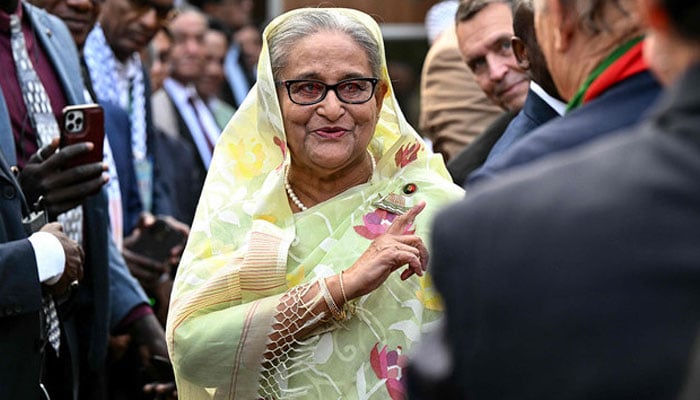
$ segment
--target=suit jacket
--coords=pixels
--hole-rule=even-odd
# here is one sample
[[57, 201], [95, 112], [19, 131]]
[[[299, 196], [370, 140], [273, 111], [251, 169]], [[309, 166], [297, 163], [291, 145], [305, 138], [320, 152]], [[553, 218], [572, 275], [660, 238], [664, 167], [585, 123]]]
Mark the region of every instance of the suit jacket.
[[556, 152], [574, 147], [632, 125], [639, 121], [657, 98], [661, 90], [660, 86], [650, 72], [646, 71], [632, 76], [614, 85], [597, 98], [568, 113], [562, 118], [553, 121], [533, 131], [513, 146], [487, 167], [473, 173], [469, 178], [469, 185], [482, 180], [488, 179], [502, 172]]
[[421, 101], [420, 122], [419, 122], [421, 133], [432, 140], [434, 152], [442, 153], [446, 161], [455, 156], [490, 125], [504, 111], [488, 99], [476, 82], [474, 76], [465, 63], [459, 51], [454, 27], [444, 30], [429, 50], [423, 65], [420, 94]]
[[[118, 105], [105, 101], [100, 102], [105, 112], [105, 120], [106, 132], [108, 136], [119, 178], [122, 198], [124, 225], [125, 234], [130, 233], [136, 225], [140, 215], [144, 210], [143, 204], [140, 197], [134, 164], [131, 141], [131, 124], [128, 113]], [[147, 156], [153, 163], [152, 190], [152, 213], [158, 215], [174, 215], [173, 193], [169, 191], [168, 186], [163, 175], [165, 173], [155, 158], [159, 145], [159, 141], [156, 127], [154, 126], [152, 114], [150, 81], [146, 78], [145, 83]]]
[[517, 114], [513, 112], [503, 112], [500, 116], [489, 125], [474, 141], [461, 151], [447, 163], [447, 168], [454, 182], [459, 186], [463, 186], [470, 174], [482, 166], [487, 159], [488, 155], [495, 143], [499, 140], [510, 123]]
[[563, 152], [476, 187], [464, 201], [443, 211], [434, 222], [431, 257], [433, 278], [446, 306], [448, 343], [453, 347], [456, 375], [463, 398], [516, 399], [675, 399], [685, 378], [689, 358], [700, 324], [700, 246], [697, 232], [700, 225], [700, 95], [700, 65], [691, 71], [668, 95], [659, 111], [641, 125], [577, 151]]
[[161, 130], [163, 146], [157, 158], [163, 169], [168, 175], [164, 178], [171, 191], [175, 194], [173, 201], [175, 213], [178, 219], [188, 225], [192, 223], [206, 175], [207, 169], [198, 151], [191, 133], [179, 111], [165, 90], [161, 89], [152, 96], [152, 106], [154, 110], [159, 110], [158, 117], [154, 122], [157, 128]]
[[[105, 193], [101, 192], [85, 201], [83, 205], [85, 234], [84, 239], [85, 258], [84, 275], [74, 307], [59, 309], [63, 334], [65, 341], [64, 354], [69, 354], [70, 365], [65, 366], [73, 380], [80, 374], [104, 366], [108, 335], [113, 312], [118, 314], [146, 301], [145, 295], [132, 277], [120, 273], [129, 271], [110, 237]], [[23, 2], [24, 11], [30, 19], [34, 32], [59, 78], [67, 100], [69, 104], [84, 104], [84, 89], [77, 50], [68, 30], [61, 20], [32, 5]], [[0, 144], [11, 165], [16, 164], [15, 145], [4, 96], [0, 95]], [[3, 370], [13, 373], [18, 368]], [[112, 284], [109, 279], [118, 279]], [[124, 318], [126, 314], [114, 316]]]
[[514, 119], [510, 123], [501, 137], [494, 145], [489, 154], [484, 167], [488, 167], [491, 161], [496, 159], [518, 141], [529, 133], [535, 129], [551, 120], [560, 116], [548, 103], [534, 91], [530, 89], [522, 109]]
[[0, 190], [3, 194], [0, 198], [0, 277], [0, 353], [0, 392], [5, 398], [20, 399], [39, 399], [39, 388], [43, 341], [41, 333], [41, 287], [38, 275], [35, 254], [22, 225], [23, 203], [23, 195], [6, 161], [4, 154], [0, 150]]

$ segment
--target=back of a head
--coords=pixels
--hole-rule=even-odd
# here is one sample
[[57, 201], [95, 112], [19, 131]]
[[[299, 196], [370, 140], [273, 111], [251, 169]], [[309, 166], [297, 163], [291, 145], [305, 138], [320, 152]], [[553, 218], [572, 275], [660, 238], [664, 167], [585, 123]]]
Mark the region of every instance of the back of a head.
[[513, 6], [513, 0], [461, 0], [456, 12], [455, 19], [457, 23], [470, 20], [472, 18], [482, 10], [491, 4], [498, 3], [504, 3]]
[[[635, 16], [637, 7], [636, 0], [559, 0], [565, 12], [576, 16], [579, 28], [590, 36], [594, 36], [605, 33], [613, 33], [618, 29], [617, 36], [624, 31], [634, 29], [636, 26], [637, 33], [631, 33], [627, 36], [633, 37], [641, 31], [638, 20]], [[627, 21], [623, 24], [616, 27], [616, 21]]]
[[[514, 0], [513, 5], [513, 27], [514, 35], [518, 37], [523, 43], [527, 52], [527, 59], [529, 66], [529, 72], [532, 79], [544, 89], [547, 93], [560, 100], [561, 96], [557, 89], [549, 72], [544, 55], [537, 40], [534, 23], [534, 9], [533, 0]], [[514, 50], [518, 56], [517, 48]]]

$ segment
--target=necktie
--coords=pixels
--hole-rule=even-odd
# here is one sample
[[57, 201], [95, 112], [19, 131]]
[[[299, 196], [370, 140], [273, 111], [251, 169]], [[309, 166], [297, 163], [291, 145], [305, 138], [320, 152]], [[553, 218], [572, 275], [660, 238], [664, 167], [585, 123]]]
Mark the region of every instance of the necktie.
[[[16, 67], [23, 98], [28, 114], [36, 133], [40, 146], [50, 143], [52, 139], [59, 136], [59, 128], [53, 113], [50, 101], [46, 91], [33, 66], [28, 54], [19, 16], [14, 14], [10, 18], [11, 42], [12, 52]], [[60, 331], [58, 317], [54, 300], [48, 294], [43, 300], [44, 317], [46, 325], [46, 334], [51, 345], [58, 356], [60, 342]], [[63, 214], [59, 215], [58, 219], [62, 224], [67, 235], [82, 244], [82, 208], [79, 206]]]
[[200, 114], [197, 108], [196, 103], [197, 95], [193, 94], [188, 97], [188, 101], [193, 110], [199, 127], [203, 137], [206, 143], [211, 156], [212, 153], [213, 155], [214, 145], [208, 135]]

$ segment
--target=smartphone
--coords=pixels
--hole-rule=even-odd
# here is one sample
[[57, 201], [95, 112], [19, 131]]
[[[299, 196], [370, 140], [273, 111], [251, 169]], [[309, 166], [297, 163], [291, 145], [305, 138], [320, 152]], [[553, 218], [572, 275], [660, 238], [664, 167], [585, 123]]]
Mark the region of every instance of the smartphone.
[[185, 239], [185, 235], [181, 232], [175, 229], [163, 219], [158, 218], [152, 225], [141, 231], [140, 235], [133, 244], [129, 246], [129, 250], [140, 255], [150, 258], [159, 262], [165, 262], [170, 256], [170, 252], [173, 247], [184, 243]]
[[97, 104], [83, 104], [81, 105], [72, 105], [64, 107], [61, 129], [60, 147], [64, 147], [73, 144], [83, 142], [91, 142], [95, 145], [91, 151], [72, 160], [66, 166], [67, 169], [75, 166], [103, 161], [104, 127], [104, 115], [102, 107]]

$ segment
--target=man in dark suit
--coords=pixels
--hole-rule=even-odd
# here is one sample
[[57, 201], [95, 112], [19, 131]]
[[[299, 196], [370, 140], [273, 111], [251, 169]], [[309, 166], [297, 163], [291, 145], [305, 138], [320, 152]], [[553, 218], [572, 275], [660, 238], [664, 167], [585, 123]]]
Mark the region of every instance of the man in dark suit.
[[[513, 15], [513, 35], [511, 42], [513, 56], [519, 68], [526, 72], [530, 79], [526, 98], [522, 107], [516, 110], [514, 116], [505, 113], [485, 131], [473, 145], [463, 151], [447, 165], [454, 181], [461, 186], [466, 182], [469, 175], [479, 168], [487, 168], [520, 139], [539, 126], [563, 114], [565, 107], [548, 71], [544, 57], [537, 43], [534, 28], [534, 17], [532, 7], [532, 0], [515, 0], [512, 5]], [[474, 4], [484, 3], [484, 0], [474, 0]], [[506, 127], [501, 127], [500, 122], [506, 123]], [[461, 4], [469, 4], [469, 0]]]
[[5, 398], [20, 399], [38, 399], [40, 394], [41, 367], [46, 336], [43, 329], [42, 294], [44, 290], [58, 296], [65, 296], [71, 282], [81, 278], [84, 253], [77, 243], [66, 236], [58, 223], [46, 224], [40, 231], [29, 236], [22, 223], [22, 216], [29, 214], [28, 206], [1, 149], [0, 151], [0, 185], [3, 195], [0, 199], [0, 272], [0, 329], [0, 391]]
[[492, 148], [485, 164], [485, 168], [518, 141], [528, 133], [552, 119], [563, 115], [566, 106], [562, 101], [557, 89], [548, 70], [544, 56], [537, 42], [534, 26], [534, 19], [533, 0], [515, 0], [512, 7], [513, 11], [513, 26], [514, 36], [511, 41], [514, 55], [520, 67], [527, 72], [530, 77], [530, 87], [522, 109]]
[[168, 136], [180, 139], [189, 152], [188, 157], [170, 156], [179, 166], [176, 171], [182, 177], [173, 183], [177, 195], [173, 200], [174, 207], [182, 217], [182, 221], [188, 225], [192, 222], [216, 142], [221, 131], [214, 116], [196, 90], [195, 84], [200, 77], [205, 64], [205, 53], [204, 40], [208, 27], [206, 16], [196, 9], [189, 9], [179, 13], [168, 26], [173, 36], [173, 45], [171, 49], [171, 76], [164, 81], [163, 89], [152, 96], [153, 109], [160, 111], [154, 114], [154, 124]]
[[[474, 188], [464, 201], [443, 211], [434, 222], [431, 256], [433, 279], [446, 304], [448, 342], [452, 348], [459, 398], [518, 399], [676, 399], [684, 384], [692, 350], [700, 323], [700, 245], [697, 232], [700, 221], [700, 56], [700, 3], [677, 0], [640, 0], [640, 10], [650, 27], [645, 55], [653, 68], [669, 81], [676, 81], [649, 117], [637, 126], [588, 146], [533, 163]], [[536, 0], [536, 18], [562, 18], [563, 0]]]
[[[28, 203], [35, 208], [45, 206], [51, 220], [80, 204], [82, 209], [82, 219], [74, 225], [82, 228], [82, 243], [85, 248], [85, 276], [76, 294], [58, 308], [62, 329], [60, 351], [47, 350], [44, 381], [53, 399], [99, 398], [106, 394], [103, 380], [109, 330], [129, 330], [149, 351], [166, 356], [163, 332], [148, 305], [144, 293], [130, 274], [110, 234], [106, 200], [103, 186], [107, 180], [102, 175], [105, 169], [101, 162], [68, 169], [66, 164], [71, 158], [88, 151], [91, 147], [86, 143], [65, 147], [57, 152], [58, 138], [36, 150], [44, 139], [39, 137], [28, 107], [23, 100], [21, 85], [12, 61], [6, 64], [9, 78], [3, 81], [0, 109], [8, 111], [0, 114], [0, 143], [10, 165], [19, 165], [18, 179]], [[79, 57], [72, 37], [65, 25], [57, 18], [29, 4], [15, 1], [0, 13], [0, 18], [10, 19], [12, 14], [19, 16], [31, 52], [33, 64], [39, 79], [46, 88], [46, 96], [51, 102], [53, 114], [58, 121], [64, 105], [85, 103], [85, 89], [80, 73]], [[0, 55], [4, 60], [12, 60], [15, 56], [3, 46]], [[9, 43], [11, 39], [4, 33], [1, 39]]]
[[[549, 70], [562, 98], [568, 102], [566, 114], [563, 118], [555, 120], [531, 132], [486, 167], [474, 172], [469, 179], [469, 185], [493, 177], [502, 171], [522, 165], [544, 156], [585, 143], [638, 122], [657, 97], [660, 90], [658, 83], [650, 73], [642, 57], [642, 29], [639, 25], [635, 2], [630, 0], [593, 1], [588, 0], [555, 3], [557, 13], [542, 13], [543, 18], [536, 20], [536, 30], [539, 44], [545, 56]], [[560, 15], [568, 21], [575, 19], [576, 23], [561, 23], [552, 19], [552, 15]]]

